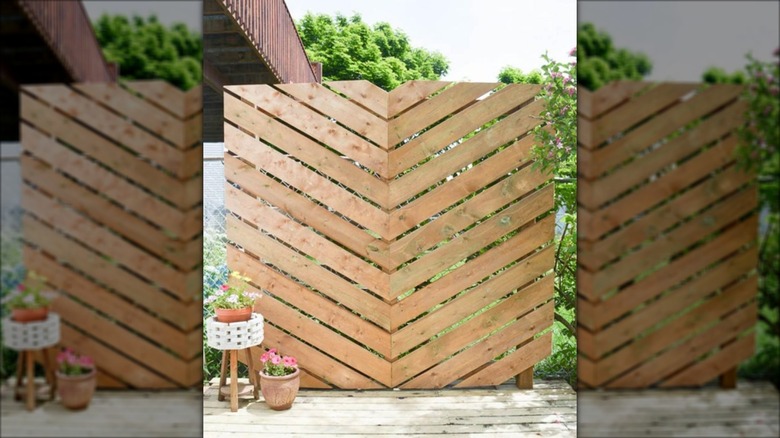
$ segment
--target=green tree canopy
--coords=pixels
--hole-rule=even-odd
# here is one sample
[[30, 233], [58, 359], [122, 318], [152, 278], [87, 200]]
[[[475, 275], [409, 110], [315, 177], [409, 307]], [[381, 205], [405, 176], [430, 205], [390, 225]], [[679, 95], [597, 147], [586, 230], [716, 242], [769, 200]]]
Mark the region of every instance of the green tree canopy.
[[506, 66], [498, 73], [498, 80], [503, 83], [508, 84], [516, 83], [527, 84], [543, 84], [544, 79], [541, 71], [535, 69], [525, 74], [520, 68], [510, 66]]
[[408, 38], [402, 31], [393, 29], [388, 23], [380, 22], [371, 27], [362, 21], [361, 16], [356, 14], [349, 18], [339, 14], [334, 17], [324, 14], [316, 14], [307, 13], [298, 24], [298, 30], [304, 46], [311, 61], [323, 63], [323, 81], [365, 79], [386, 90], [391, 90], [407, 80], [421, 79], [436, 80], [446, 73], [448, 68], [448, 60], [441, 54], [412, 46]]
[[153, 14], [147, 19], [137, 16], [130, 18], [125, 16], [103, 14], [93, 25], [99, 43], [107, 60], [119, 64], [120, 77], [128, 79], [163, 79], [185, 90], [201, 83], [202, 77], [202, 39], [200, 35], [189, 30], [184, 23], [176, 23], [169, 27], [163, 26]]
[[578, 72], [579, 84], [590, 90], [595, 90], [612, 81], [621, 79], [632, 80], [640, 80], [651, 72], [652, 64], [648, 57], [641, 53], [635, 53], [623, 48], [617, 48], [613, 45], [611, 37], [606, 32], [600, 31], [591, 23], [585, 23], [579, 26], [577, 35], [578, 43], [577, 51], [578, 55]]

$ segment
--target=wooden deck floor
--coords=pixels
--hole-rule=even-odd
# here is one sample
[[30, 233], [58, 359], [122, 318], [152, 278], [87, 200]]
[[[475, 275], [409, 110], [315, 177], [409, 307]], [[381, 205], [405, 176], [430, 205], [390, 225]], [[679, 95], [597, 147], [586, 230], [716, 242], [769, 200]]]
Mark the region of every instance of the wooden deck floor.
[[754, 382], [740, 381], [736, 390], [724, 390], [713, 386], [695, 390], [591, 391], [578, 391], [579, 437], [640, 437], [657, 436], [682, 437], [780, 437], [780, 394], [769, 382]]
[[202, 433], [202, 394], [200, 390], [178, 391], [115, 391], [101, 390], [97, 391], [89, 407], [83, 411], [69, 411], [56, 401], [41, 401], [32, 412], [25, 410], [23, 402], [14, 400], [12, 386], [5, 382], [0, 390], [0, 436], [7, 437], [200, 437]]
[[217, 401], [217, 382], [213, 381], [204, 390], [204, 437], [273, 436], [293, 437], [298, 436], [426, 436], [445, 435], [449, 437], [478, 436], [546, 436], [576, 437], [576, 394], [568, 384], [562, 381], [536, 381], [534, 390], [520, 390], [509, 384], [485, 389], [412, 391], [390, 390], [345, 391], [301, 390], [291, 410], [279, 412], [270, 410], [263, 401], [246, 398], [240, 399], [238, 412], [230, 412], [228, 401]]

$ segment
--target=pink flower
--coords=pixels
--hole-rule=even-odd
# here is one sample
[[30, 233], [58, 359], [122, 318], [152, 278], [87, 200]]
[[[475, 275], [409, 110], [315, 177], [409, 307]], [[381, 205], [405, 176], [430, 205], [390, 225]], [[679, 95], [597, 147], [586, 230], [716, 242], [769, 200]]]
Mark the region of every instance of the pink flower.
[[223, 291], [227, 291], [229, 289], [229, 285], [225, 284], [224, 284], [219, 288]]
[[277, 365], [281, 363], [281, 360], [279, 356], [277, 355], [276, 355], [271, 358], [271, 360], [272, 364]]
[[272, 348], [268, 350], [268, 354], [273, 355], [275, 355], [277, 353], [277, 349], [273, 348]]
[[577, 47], [575, 47], [571, 49], [569, 53], [569, 56], [576, 56], [577, 51]]
[[260, 358], [260, 359], [262, 363], [266, 363], [269, 359], [269, 357], [268, 353], [263, 353]]
[[92, 358], [87, 356], [82, 356], [80, 360], [80, 366], [87, 368], [91, 368], [94, 366], [94, 362]]
[[284, 365], [289, 367], [293, 367], [297, 365], [297, 360], [293, 357], [289, 356], [285, 356], [282, 360], [282, 361]]
[[17, 287], [18, 290], [20, 291], [24, 291], [26, 287], [25, 288], [24, 284], [19, 284]]

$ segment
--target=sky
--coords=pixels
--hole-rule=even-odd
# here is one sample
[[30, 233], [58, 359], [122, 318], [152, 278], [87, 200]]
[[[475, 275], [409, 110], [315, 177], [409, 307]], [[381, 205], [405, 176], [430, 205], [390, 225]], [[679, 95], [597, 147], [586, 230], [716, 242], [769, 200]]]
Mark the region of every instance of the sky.
[[745, 56], [750, 50], [757, 59], [771, 60], [773, 50], [778, 47], [780, 36], [778, 21], [780, 1], [628, 1], [624, 2], [604, 1], [580, 1], [578, 22], [591, 22], [599, 29], [610, 34], [615, 46], [645, 53], [653, 63], [653, 70], [647, 80], [700, 81], [702, 72], [711, 66], [721, 67], [728, 72], [743, 68], [747, 62]]
[[[382, 21], [390, 23], [392, 27], [407, 34], [413, 46], [441, 52], [449, 61], [450, 68], [445, 80], [495, 81], [502, 67], [511, 65], [527, 71], [540, 67], [544, 62], [541, 56], [546, 50], [555, 59], [566, 61], [570, 50], [576, 43], [576, 0], [402, 0], [388, 1], [366, 0], [285, 0], [293, 19], [300, 20], [306, 12], [351, 15], [358, 12], [369, 26]], [[183, 21], [193, 28], [200, 28], [200, 1], [106, 1], [84, 0], [89, 16], [95, 19], [103, 12], [146, 15], [155, 12], [162, 23], [169, 24], [175, 21]]]

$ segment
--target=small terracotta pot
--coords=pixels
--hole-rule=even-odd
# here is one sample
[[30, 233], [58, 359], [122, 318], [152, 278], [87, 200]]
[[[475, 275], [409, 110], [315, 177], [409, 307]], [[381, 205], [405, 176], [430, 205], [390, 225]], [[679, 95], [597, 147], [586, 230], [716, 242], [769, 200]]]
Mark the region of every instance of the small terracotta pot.
[[94, 394], [96, 386], [96, 371], [94, 368], [90, 373], [79, 375], [67, 375], [63, 374], [59, 371], [56, 372], [57, 382], [57, 389], [61, 404], [70, 410], [82, 410], [87, 408]]
[[40, 307], [36, 308], [18, 308], [12, 309], [11, 319], [18, 322], [28, 322], [41, 321], [46, 320], [48, 315], [49, 309], [48, 307]]
[[295, 373], [284, 376], [268, 376], [259, 370], [261, 390], [266, 403], [271, 409], [279, 411], [290, 409], [297, 395], [300, 384], [300, 370], [296, 369]]
[[237, 322], [242, 321], [246, 321], [250, 319], [253, 311], [252, 307], [248, 307], [240, 309], [215, 309], [217, 321], [225, 323]]

